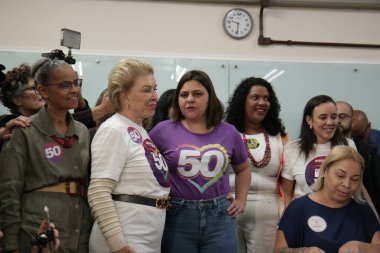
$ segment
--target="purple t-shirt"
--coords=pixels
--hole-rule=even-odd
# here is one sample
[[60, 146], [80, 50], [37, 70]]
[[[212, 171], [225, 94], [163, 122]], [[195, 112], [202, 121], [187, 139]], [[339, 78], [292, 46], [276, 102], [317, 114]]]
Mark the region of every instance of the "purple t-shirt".
[[230, 191], [228, 171], [230, 163], [232, 166], [242, 164], [247, 158], [247, 154], [239, 132], [231, 125], [227, 123], [219, 123], [212, 131], [205, 134], [196, 134], [189, 131], [179, 122], [175, 122], [168, 120], [158, 124], [150, 131], [149, 135], [160, 151], [166, 160], [171, 176], [171, 187], [170, 196], [191, 200], [211, 199], [220, 196], [228, 194]]

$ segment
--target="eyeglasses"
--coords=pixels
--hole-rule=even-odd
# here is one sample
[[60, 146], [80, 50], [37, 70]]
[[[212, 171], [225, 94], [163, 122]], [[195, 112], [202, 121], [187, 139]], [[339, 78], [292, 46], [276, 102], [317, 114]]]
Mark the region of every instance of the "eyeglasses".
[[338, 114], [339, 119], [342, 119], [351, 118], [353, 117], [349, 115], [344, 113], [340, 113], [342, 114]]
[[50, 85], [57, 86], [61, 89], [65, 91], [69, 91], [72, 87], [73, 86], [77, 88], [78, 87], [82, 88], [82, 79], [77, 79], [72, 82], [68, 81], [63, 81], [59, 83], [51, 84], [43, 84], [43, 86], [52, 86]]
[[21, 95], [21, 96], [25, 96], [25, 92], [30, 91], [31, 91], [37, 94], [38, 92], [35, 85], [31, 86], [30, 86], [24, 89], [22, 94]]

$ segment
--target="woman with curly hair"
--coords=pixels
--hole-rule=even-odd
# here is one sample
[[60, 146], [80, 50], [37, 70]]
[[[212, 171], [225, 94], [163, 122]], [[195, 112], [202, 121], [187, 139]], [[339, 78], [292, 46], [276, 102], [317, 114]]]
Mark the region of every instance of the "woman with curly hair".
[[21, 115], [28, 117], [36, 113], [40, 110], [43, 105], [43, 101], [41, 97], [35, 89], [34, 80], [30, 73], [30, 66], [25, 64], [21, 64], [20, 66], [13, 69], [7, 72], [4, 81], [0, 83], [0, 99], [4, 106], [10, 110], [11, 114], [2, 116], [0, 120], [0, 127], [4, 127], [7, 122]]
[[[251, 181], [246, 207], [246, 211], [237, 217], [239, 244], [239, 252], [261, 253], [272, 252], [276, 237], [277, 223], [280, 207], [280, 200], [277, 189], [277, 179], [282, 166], [282, 158], [283, 142], [287, 142], [287, 138], [283, 124], [279, 117], [280, 109], [280, 105], [276, 95], [270, 83], [261, 78], [250, 77], [243, 80], [236, 88], [229, 102], [226, 121], [235, 126], [240, 133], [246, 148], [246, 151], [250, 159]], [[235, 178], [231, 178], [232, 189], [234, 187]]]

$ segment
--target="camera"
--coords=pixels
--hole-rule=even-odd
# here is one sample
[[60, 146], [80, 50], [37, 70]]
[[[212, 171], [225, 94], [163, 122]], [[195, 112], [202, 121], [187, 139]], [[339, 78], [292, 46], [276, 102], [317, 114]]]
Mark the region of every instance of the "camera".
[[77, 62], [76, 61], [71, 55], [69, 55], [65, 57], [64, 61], [69, 64], [73, 65]]
[[50, 229], [43, 233], [39, 234], [35, 236], [36, 237], [32, 239], [31, 244], [33, 246], [41, 247], [42, 248], [46, 247], [48, 243], [54, 241], [55, 237], [54, 238], [54, 233], [52, 229]]
[[59, 49], [55, 49], [48, 53], [43, 53], [42, 56], [54, 60], [54, 59], [59, 60], [65, 61], [67, 63], [73, 65], [77, 62], [76, 61], [71, 55], [66, 56], [63, 51]]
[[67, 57], [65, 58], [65, 62], [72, 65], [76, 63], [76, 61], [72, 56], [71, 49], [80, 49], [81, 37], [81, 33], [76, 31], [71, 30], [66, 28], [62, 28], [61, 31], [61, 46], [64, 46], [68, 48], [69, 49]]
[[61, 46], [66, 46], [69, 50], [67, 55], [66, 57], [64, 53], [62, 50], [56, 49], [48, 53], [43, 53], [42, 56], [45, 57], [52, 59], [62, 60], [69, 64], [73, 65], [76, 63], [76, 59], [73, 58], [72, 54], [71, 49], [80, 49], [81, 37], [81, 33], [76, 31], [71, 30], [66, 28], [62, 28], [61, 31]]

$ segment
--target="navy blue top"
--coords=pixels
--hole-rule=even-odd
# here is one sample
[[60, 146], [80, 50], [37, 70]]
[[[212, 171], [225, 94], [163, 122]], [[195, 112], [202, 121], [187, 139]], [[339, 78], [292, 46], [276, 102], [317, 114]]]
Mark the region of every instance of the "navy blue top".
[[300, 198], [293, 200], [285, 211], [278, 228], [283, 231], [287, 243], [290, 248], [310, 247], [315, 246], [320, 248], [327, 253], [336, 253], [341, 246], [347, 242], [353, 240], [370, 243], [376, 231], [380, 231], [380, 228], [377, 222], [376, 217], [371, 208], [366, 204], [360, 204], [353, 200], [346, 206], [339, 208], [330, 208], [315, 202], [307, 195]]

